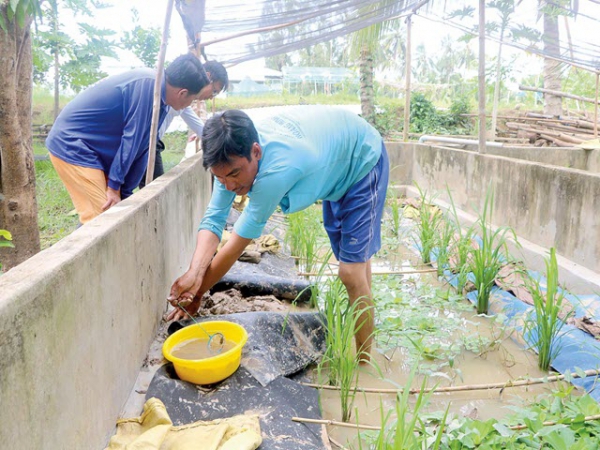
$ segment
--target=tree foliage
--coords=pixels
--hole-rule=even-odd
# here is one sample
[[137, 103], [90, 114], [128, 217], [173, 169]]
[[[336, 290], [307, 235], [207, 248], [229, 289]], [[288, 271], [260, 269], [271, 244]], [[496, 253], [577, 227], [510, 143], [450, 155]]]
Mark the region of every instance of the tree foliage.
[[133, 7], [132, 12], [134, 22], [134, 26], [130, 31], [126, 31], [121, 41], [122, 46], [133, 53], [143, 62], [146, 67], [155, 67], [157, 60], [157, 56], [159, 52], [161, 40], [161, 30], [157, 27], [142, 27], [139, 23], [139, 12]]
[[[95, 10], [107, 6], [103, 3], [93, 0], [49, 0], [42, 3], [42, 19], [35, 29], [33, 47], [34, 79], [38, 82], [43, 82], [54, 65], [57, 57], [59, 66], [58, 74], [60, 86], [64, 89], [69, 88], [77, 92], [108, 75], [100, 69], [102, 57], [116, 57], [114, 50], [115, 44], [110, 38], [116, 32], [95, 26], [81, 19], [92, 17]], [[61, 20], [63, 16], [73, 16], [78, 19], [77, 26], [78, 33], [70, 32], [65, 23]]]

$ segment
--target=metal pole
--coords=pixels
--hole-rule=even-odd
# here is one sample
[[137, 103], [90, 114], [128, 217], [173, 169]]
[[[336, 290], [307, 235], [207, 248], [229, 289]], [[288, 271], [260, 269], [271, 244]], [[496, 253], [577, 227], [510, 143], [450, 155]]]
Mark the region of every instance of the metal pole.
[[405, 73], [406, 71], [405, 80], [405, 100], [404, 115], [403, 138], [404, 143], [408, 141], [408, 137], [410, 122], [410, 111], [411, 89], [411, 47], [412, 15], [407, 16], [407, 33], [406, 56]]
[[158, 124], [160, 105], [161, 98], [160, 98], [164, 65], [167, 44], [169, 33], [169, 29], [174, 0], [169, 0], [167, 7], [160, 48], [157, 67], [157, 73], [154, 86], [154, 94], [149, 146], [147, 171], [145, 183], [147, 185], [151, 183], [153, 179], [155, 162]]
[[486, 154], [486, 132], [485, 89], [485, 0], [479, 0], [479, 75], [479, 85], [478, 89], [479, 93], [479, 144], [479, 154]]

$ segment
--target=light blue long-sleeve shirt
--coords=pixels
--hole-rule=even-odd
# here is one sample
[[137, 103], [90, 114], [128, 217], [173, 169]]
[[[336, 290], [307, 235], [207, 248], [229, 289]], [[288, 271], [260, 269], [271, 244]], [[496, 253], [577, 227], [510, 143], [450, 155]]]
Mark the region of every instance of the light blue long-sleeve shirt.
[[169, 106], [166, 116], [158, 132], [159, 139], [167, 132], [170, 125], [175, 118], [176, 117], [181, 117], [188, 127], [190, 129], [199, 137], [201, 137], [204, 125], [202, 121], [190, 106], [178, 111]]
[[[128, 197], [139, 184], [147, 165], [154, 86], [156, 71], [149, 69], [137, 69], [103, 79], [76, 96], [63, 110], [57, 118], [46, 141], [46, 145], [51, 154], [71, 164], [103, 170], [108, 177], [108, 186], [116, 190], [120, 189], [122, 198]], [[163, 77], [159, 124], [159, 128], [165, 118], [168, 108], [165, 102], [165, 93], [166, 85]]]
[[[284, 213], [292, 213], [305, 209], [319, 200], [337, 201], [357, 182], [361, 180], [376, 164], [381, 154], [382, 139], [379, 133], [363, 119], [353, 113], [341, 108], [321, 106], [302, 106], [287, 109], [283, 112], [255, 123], [262, 149], [262, 155], [254, 183], [248, 194], [251, 199], [233, 228], [240, 237], [251, 239], [259, 237], [268, 219], [279, 204]], [[236, 193], [226, 190], [223, 184], [215, 179], [212, 198], [199, 228], [209, 230], [220, 238]]]

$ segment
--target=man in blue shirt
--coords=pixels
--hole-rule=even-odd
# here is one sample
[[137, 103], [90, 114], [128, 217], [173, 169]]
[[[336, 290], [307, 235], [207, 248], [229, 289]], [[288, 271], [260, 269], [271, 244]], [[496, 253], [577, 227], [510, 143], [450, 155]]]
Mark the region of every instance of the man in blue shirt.
[[[381, 247], [380, 230], [389, 174], [389, 164], [385, 148], [378, 132], [364, 120], [351, 112], [338, 108], [318, 106], [295, 107], [255, 124], [244, 112], [231, 110], [215, 116], [207, 121], [202, 136], [203, 164], [216, 178], [210, 203], [199, 228], [196, 248], [189, 270], [174, 282], [168, 299], [174, 307], [180, 302], [193, 314], [198, 310], [202, 295], [228, 271], [252, 239], [259, 237], [268, 219], [278, 206], [287, 214], [306, 208], [323, 199], [323, 219], [334, 254], [339, 261], [339, 276], [348, 291], [349, 299], [360, 311], [355, 338], [361, 360], [369, 360], [374, 327], [371, 282], [371, 258]], [[230, 209], [236, 195], [247, 195], [251, 198], [235, 225], [231, 238], [214, 257]], [[177, 308], [168, 315], [168, 320], [183, 318], [185, 313]]]
[[[164, 174], [164, 169], [161, 152], [165, 150], [165, 146], [161, 139], [168, 129], [174, 118], [178, 116], [182, 118], [192, 132], [200, 138], [204, 125], [191, 106], [178, 111], [172, 108], [169, 109], [164, 121], [158, 131], [158, 138], [156, 149], [155, 164], [153, 178], [154, 180]], [[213, 93], [213, 97], [217, 95], [222, 91], [227, 89], [229, 84], [227, 71], [223, 65], [216, 61], [208, 61], [202, 65], [212, 86]], [[141, 189], [145, 186], [146, 173], [145, 172], [138, 187]]]
[[[151, 69], [138, 69], [103, 79], [80, 94], [65, 107], [56, 120], [46, 141], [51, 160], [68, 191], [79, 214], [81, 223], [85, 223], [130, 195], [141, 179], [147, 165], [154, 86], [156, 71]], [[159, 128], [164, 120], [169, 107], [179, 110], [186, 108], [195, 100], [211, 98], [214, 90], [199, 60], [191, 53], [177, 58], [166, 68], [162, 86], [159, 119]]]

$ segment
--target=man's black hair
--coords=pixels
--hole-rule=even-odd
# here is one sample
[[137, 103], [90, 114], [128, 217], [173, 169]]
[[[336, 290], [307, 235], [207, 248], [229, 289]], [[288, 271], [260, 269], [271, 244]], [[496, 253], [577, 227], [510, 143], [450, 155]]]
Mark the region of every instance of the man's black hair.
[[208, 85], [210, 81], [203, 66], [196, 56], [190, 53], [177, 57], [165, 70], [167, 83], [171, 86], [188, 90], [190, 94], [198, 94], [202, 88]]
[[205, 124], [202, 135], [203, 165], [205, 169], [226, 163], [230, 163], [232, 157], [244, 157], [251, 161], [251, 150], [254, 143], [259, 141], [256, 129], [252, 121], [247, 114], [239, 110], [227, 110], [222, 113], [213, 115]]
[[212, 82], [219, 82], [223, 85], [222, 91], [227, 91], [229, 82], [228, 75], [226, 68], [219, 62], [212, 60], [206, 62], [203, 66], [206, 72], [210, 72], [210, 78]]

